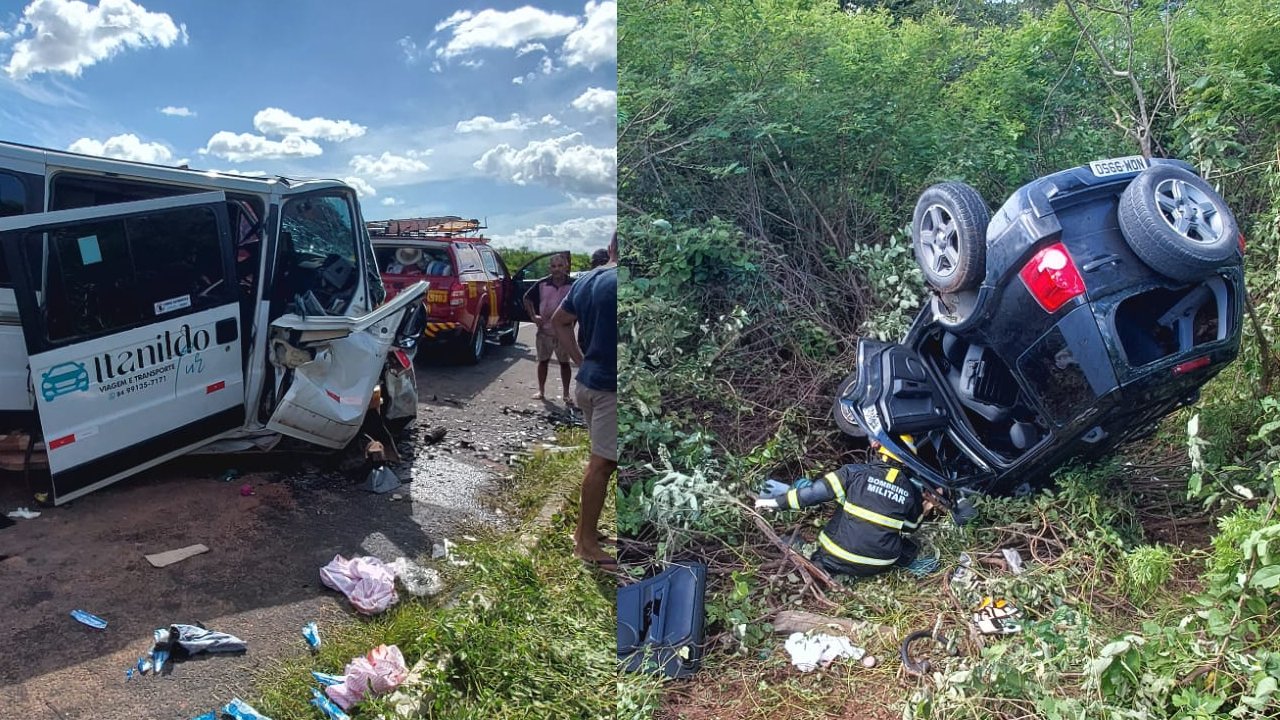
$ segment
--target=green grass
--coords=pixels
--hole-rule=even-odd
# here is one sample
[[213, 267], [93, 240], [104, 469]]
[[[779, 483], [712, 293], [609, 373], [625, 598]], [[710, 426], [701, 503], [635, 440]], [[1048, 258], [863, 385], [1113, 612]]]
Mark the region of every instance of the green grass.
[[[318, 655], [285, 661], [258, 679], [259, 696], [250, 702], [276, 720], [319, 717], [309, 704], [312, 670], [340, 674], [346, 662], [380, 644], [397, 644], [410, 666], [425, 659], [421, 683], [410, 689], [417, 703], [411, 718], [613, 718], [617, 702], [613, 629], [615, 585], [611, 577], [590, 574], [572, 555], [569, 536], [576, 513], [577, 492], [586, 452], [539, 453], [521, 466], [507, 489], [526, 526], [509, 533], [491, 533], [456, 548], [455, 553], [469, 562], [468, 566], [439, 565], [449, 587], [436, 598], [404, 601], [375, 619], [352, 618], [339, 626], [323, 628], [324, 644]], [[357, 705], [350, 714], [354, 718], [394, 717], [389, 698], [379, 698]], [[549, 527], [530, 527], [539, 508], [559, 494], [568, 501], [564, 512], [555, 514]], [[571, 431], [560, 434], [561, 445], [585, 445], [584, 433]], [[538, 539], [526, 550], [518, 539], [531, 530]]]

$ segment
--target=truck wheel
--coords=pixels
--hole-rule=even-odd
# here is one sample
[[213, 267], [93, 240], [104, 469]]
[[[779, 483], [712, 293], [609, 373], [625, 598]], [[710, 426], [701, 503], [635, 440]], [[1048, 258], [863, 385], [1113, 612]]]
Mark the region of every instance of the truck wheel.
[[507, 326], [503, 328], [503, 332], [499, 340], [499, 344], [503, 346], [511, 346], [515, 344], [518, 336], [520, 325], [519, 321], [513, 320]]
[[1153, 165], [1135, 177], [1121, 196], [1118, 209], [1119, 225], [1131, 249], [1151, 268], [1173, 279], [1188, 282], [1202, 279], [1211, 271], [1235, 259], [1239, 234], [1237, 223], [1221, 197], [1202, 179], [1186, 169], [1169, 165]]
[[477, 317], [475, 327], [472, 333], [464, 338], [464, 345], [459, 348], [460, 359], [463, 364], [472, 365], [478, 364], [484, 353], [485, 345], [485, 334], [484, 319], [487, 314], [487, 308], [484, 308]]
[[951, 293], [976, 287], [985, 273], [986, 230], [990, 220], [990, 212], [983, 198], [973, 187], [961, 182], [947, 182], [931, 186], [921, 194], [913, 213], [912, 232], [914, 253], [928, 284], [938, 292]]

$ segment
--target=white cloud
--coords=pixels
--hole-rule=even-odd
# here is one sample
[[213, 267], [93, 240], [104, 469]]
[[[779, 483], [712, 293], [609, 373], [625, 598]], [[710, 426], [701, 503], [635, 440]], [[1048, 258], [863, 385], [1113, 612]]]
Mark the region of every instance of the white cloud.
[[617, 3], [612, 1], [600, 2], [593, 0], [585, 5], [586, 22], [567, 36], [561, 50], [561, 58], [569, 66], [581, 65], [593, 70], [598, 66], [617, 62]]
[[543, 57], [540, 64], [540, 70], [542, 74], [549, 75], [557, 69], [550, 57]]
[[475, 168], [488, 175], [520, 185], [538, 183], [564, 190], [573, 195], [588, 196], [614, 193], [616, 184], [616, 148], [604, 148], [583, 144], [580, 132], [557, 138], [530, 142], [524, 148], [518, 149], [504, 143], [489, 150], [474, 164]]
[[591, 252], [597, 249], [607, 247], [611, 236], [616, 228], [616, 216], [610, 215], [590, 218], [574, 218], [554, 225], [538, 224], [532, 227], [517, 230], [509, 235], [495, 235], [493, 239], [494, 244], [501, 247], [516, 248], [520, 247], [544, 251], [567, 250], [578, 252]]
[[312, 140], [296, 136], [287, 136], [280, 141], [270, 140], [264, 137], [245, 133], [238, 134], [227, 131], [219, 131], [210, 138], [205, 147], [198, 152], [202, 154], [211, 154], [235, 162], [243, 162], [251, 160], [291, 157], [312, 157], [321, 155], [323, 151], [319, 145]]
[[103, 142], [89, 138], [81, 138], [72, 143], [67, 149], [72, 152], [98, 156], [157, 164], [175, 164], [172, 152], [164, 144], [143, 142], [134, 134], [122, 134], [110, 138]]
[[572, 107], [580, 111], [588, 113], [616, 113], [617, 101], [617, 91], [594, 87], [590, 87], [571, 103]]
[[389, 152], [384, 152], [378, 157], [367, 155], [356, 155], [350, 161], [350, 165], [355, 172], [382, 180], [389, 180], [401, 175], [426, 172], [430, 167], [420, 159], [431, 153], [411, 151], [404, 156], [395, 155]]
[[253, 120], [255, 129], [265, 135], [284, 136], [292, 136], [337, 142], [341, 142], [362, 136], [366, 133], [366, 127], [344, 120], [334, 120], [318, 117], [303, 119], [279, 108], [269, 107], [256, 113]]
[[542, 43], [529, 43], [517, 49], [516, 58], [532, 52], [547, 52], [547, 47]]
[[512, 114], [509, 120], [503, 121], [498, 121], [491, 117], [482, 115], [463, 121], [459, 121], [455, 127], [455, 131], [459, 133], [490, 132], [523, 130], [536, 123], [532, 121], [524, 119], [518, 114]]
[[484, 60], [464, 60], [460, 62], [462, 66], [473, 69], [478, 69], [484, 65]]
[[578, 18], [551, 13], [528, 5], [508, 12], [486, 9], [474, 14], [468, 11], [458, 11], [435, 27], [437, 32], [448, 29], [453, 34], [446, 44], [436, 52], [446, 59], [484, 48], [502, 48], [513, 49], [526, 45], [530, 41], [564, 36], [574, 31], [579, 25]]
[[358, 196], [363, 197], [377, 195], [377, 190], [369, 183], [362, 178], [355, 176], [344, 177], [344, 182], [356, 189]]
[[182, 117], [195, 117], [197, 113], [185, 107], [167, 106], [160, 109], [160, 111], [163, 115]]
[[617, 204], [617, 198], [613, 195], [601, 195], [593, 197], [585, 197], [575, 196], [571, 197], [571, 205], [576, 208], [599, 209], [607, 209], [616, 210]]
[[5, 69], [10, 77], [21, 80], [38, 73], [62, 73], [78, 77], [83, 69], [129, 48], [156, 46], [167, 48], [178, 42], [187, 43], [186, 25], [176, 25], [168, 14], [151, 12], [130, 0], [101, 0], [95, 8], [79, 0], [33, 0], [25, 9], [17, 31], [18, 35], [31, 35], [16, 42]]
[[518, 85], [522, 85], [525, 81], [525, 76], [517, 76], [512, 78], [512, 83]]
[[381, 200], [380, 205], [388, 207], [401, 205], [404, 203], [397, 198], [393, 197], [386, 197]]
[[559, 120], [552, 115], [548, 114], [542, 117], [539, 122], [546, 125], [553, 126], [558, 126], [562, 124]]

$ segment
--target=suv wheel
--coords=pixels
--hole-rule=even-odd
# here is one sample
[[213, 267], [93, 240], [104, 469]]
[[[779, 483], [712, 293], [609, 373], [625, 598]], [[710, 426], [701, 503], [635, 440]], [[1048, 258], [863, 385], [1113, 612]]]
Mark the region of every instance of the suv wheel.
[[460, 348], [460, 358], [464, 364], [473, 365], [478, 363], [483, 356], [485, 345], [485, 317], [488, 313], [487, 308], [482, 310], [476, 321], [476, 325], [472, 333], [465, 340], [465, 345]]
[[515, 344], [518, 336], [520, 324], [518, 320], [512, 320], [506, 326], [501, 329], [501, 335], [498, 343], [503, 346], [511, 346]]
[[1131, 248], [1148, 266], [1173, 279], [1188, 282], [1202, 279], [1210, 271], [1232, 260], [1237, 252], [1238, 225], [1222, 198], [1202, 179], [1186, 169], [1169, 165], [1154, 165], [1136, 176], [1121, 196], [1118, 211], [1119, 225]]
[[976, 287], [985, 273], [986, 230], [990, 220], [990, 211], [980, 194], [971, 186], [957, 181], [932, 185], [921, 194], [913, 213], [912, 234], [915, 256], [929, 285], [939, 292], [952, 293]]

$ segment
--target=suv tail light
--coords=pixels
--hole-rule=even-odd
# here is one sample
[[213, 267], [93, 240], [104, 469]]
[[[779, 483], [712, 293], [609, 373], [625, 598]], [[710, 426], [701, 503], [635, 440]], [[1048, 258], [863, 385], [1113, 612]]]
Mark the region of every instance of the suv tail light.
[[1035, 254], [1019, 273], [1021, 280], [1042, 308], [1049, 313], [1054, 312], [1070, 300], [1084, 293], [1085, 284], [1065, 246], [1059, 242], [1044, 248]]
[[1242, 231], [1238, 235], [1238, 244], [1240, 252], [1242, 256], [1245, 254], [1246, 244], [1246, 239]]
[[465, 304], [466, 289], [464, 284], [455, 281], [449, 291], [449, 306], [461, 306]]

